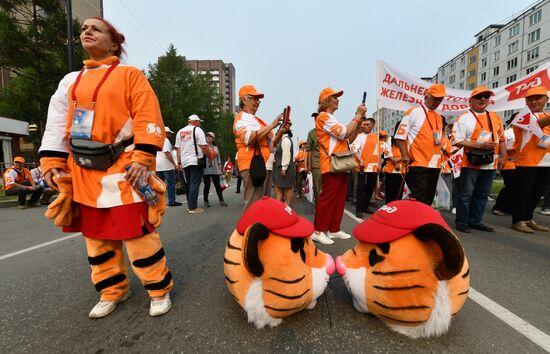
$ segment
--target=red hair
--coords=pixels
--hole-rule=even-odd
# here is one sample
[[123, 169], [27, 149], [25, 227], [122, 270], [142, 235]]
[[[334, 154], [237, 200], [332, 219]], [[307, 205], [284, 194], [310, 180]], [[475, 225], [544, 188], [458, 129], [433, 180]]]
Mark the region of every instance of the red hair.
[[89, 19], [94, 19], [98, 20], [102, 22], [107, 26], [107, 30], [109, 31], [112, 42], [118, 45], [118, 46], [117, 50], [113, 53], [114, 55], [120, 58], [120, 56], [126, 51], [122, 48], [122, 44], [126, 41], [124, 35], [117, 30], [111, 23], [104, 19], [100, 17], [92, 17]]

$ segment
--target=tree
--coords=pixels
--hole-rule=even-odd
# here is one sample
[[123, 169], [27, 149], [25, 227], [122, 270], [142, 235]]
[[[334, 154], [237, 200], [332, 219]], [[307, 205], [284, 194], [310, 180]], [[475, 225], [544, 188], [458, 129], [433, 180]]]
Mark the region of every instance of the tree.
[[164, 122], [167, 126], [176, 131], [187, 125], [187, 118], [194, 113], [204, 120], [203, 127], [204, 131], [213, 131], [216, 135], [216, 140], [223, 157], [230, 153], [234, 155], [235, 150], [234, 137], [232, 131], [233, 115], [222, 111], [222, 98], [213, 82], [209, 73], [203, 74], [193, 74], [191, 68], [186, 64], [183, 56], [178, 55], [176, 48], [171, 44], [164, 56], [160, 57], [156, 64], [150, 64], [146, 73], [150, 83], [158, 98]]

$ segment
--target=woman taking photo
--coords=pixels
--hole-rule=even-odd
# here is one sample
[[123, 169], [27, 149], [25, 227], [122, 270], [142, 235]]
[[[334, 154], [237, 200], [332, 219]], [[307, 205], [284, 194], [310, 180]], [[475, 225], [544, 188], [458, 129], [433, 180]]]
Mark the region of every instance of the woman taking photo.
[[315, 229], [312, 239], [323, 244], [334, 244], [333, 238], [347, 239], [352, 236], [339, 229], [345, 205], [348, 181], [348, 172], [338, 173], [331, 172], [330, 157], [333, 153], [350, 151], [348, 140], [354, 141], [359, 131], [360, 121], [365, 118], [366, 110], [364, 103], [358, 106], [355, 116], [349, 124], [345, 126], [338, 122], [332, 114], [338, 109], [339, 97], [343, 95], [343, 91], [337, 92], [330, 88], [326, 88], [319, 94], [318, 105], [318, 115], [316, 121], [316, 132], [318, 137], [320, 170], [322, 177], [322, 185], [316, 208], [314, 222]]
[[[113, 311], [117, 304], [130, 297], [128, 272], [122, 248], [124, 244], [134, 271], [151, 297], [149, 316], [157, 316], [167, 313], [171, 307], [169, 292], [173, 288], [172, 276], [167, 267], [162, 244], [155, 228], [159, 226], [166, 206], [164, 195], [165, 185], [153, 175], [156, 151], [161, 150], [164, 140], [164, 125], [156, 96], [140, 69], [119, 64], [124, 36], [105, 20], [95, 17], [84, 21], [80, 38], [83, 47], [89, 56], [80, 72], [69, 73], [61, 81], [50, 102], [46, 127], [40, 151], [41, 164], [47, 184], [60, 191], [59, 196], [45, 214], [66, 232], [83, 232], [93, 283], [101, 298], [89, 314], [90, 319], [104, 317]], [[141, 193], [146, 182], [156, 193], [148, 193], [149, 206], [138, 193], [138, 181]]]
[[210, 151], [210, 156], [212, 156], [212, 160], [207, 157], [206, 166], [203, 171], [203, 177], [204, 187], [203, 192], [204, 206], [208, 208], [211, 206], [208, 197], [212, 180], [213, 183], [221, 206], [228, 206], [224, 200], [222, 191], [220, 183], [221, 167], [221, 161], [220, 157], [219, 150], [214, 143], [215, 135], [212, 131], [205, 134], [208, 147]]

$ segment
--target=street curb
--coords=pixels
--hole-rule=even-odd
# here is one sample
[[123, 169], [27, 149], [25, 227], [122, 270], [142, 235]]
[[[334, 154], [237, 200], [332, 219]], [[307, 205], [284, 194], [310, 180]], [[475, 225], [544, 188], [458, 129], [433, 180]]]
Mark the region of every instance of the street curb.
[[0, 201], [0, 208], [5, 208], [16, 207], [17, 205], [17, 200], [7, 200], [5, 201]]

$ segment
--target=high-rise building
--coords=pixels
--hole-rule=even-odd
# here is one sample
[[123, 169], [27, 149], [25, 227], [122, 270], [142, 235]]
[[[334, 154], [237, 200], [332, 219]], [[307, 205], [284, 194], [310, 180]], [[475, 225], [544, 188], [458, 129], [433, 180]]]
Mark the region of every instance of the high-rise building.
[[210, 73], [212, 80], [217, 87], [220, 95], [223, 99], [223, 110], [235, 114], [235, 69], [232, 63], [225, 63], [221, 60], [186, 60], [184, 59], [195, 74], [203, 74]]
[[[439, 67], [435, 78], [437, 82], [442, 83], [452, 88], [471, 90], [477, 86], [483, 85], [493, 89], [514, 81], [530, 73], [550, 60], [550, 0], [540, 0], [504, 24], [491, 24], [475, 35], [476, 42]], [[512, 111], [507, 111], [502, 114], [506, 119], [511, 115]]]

